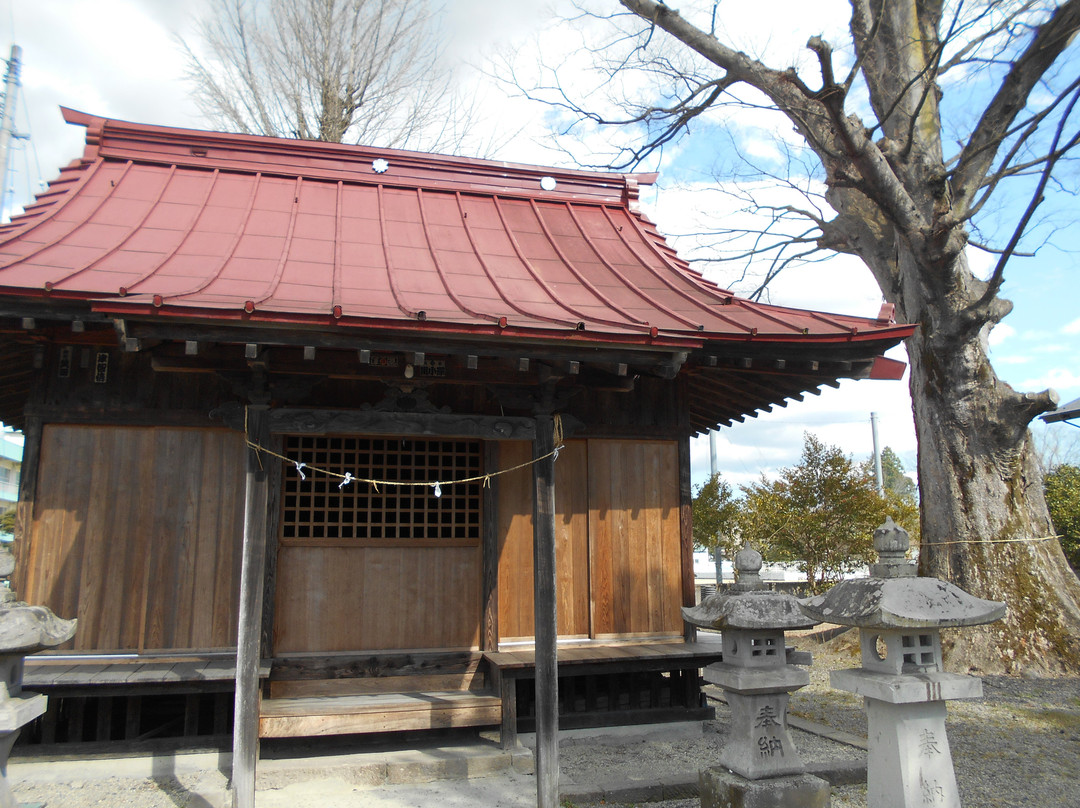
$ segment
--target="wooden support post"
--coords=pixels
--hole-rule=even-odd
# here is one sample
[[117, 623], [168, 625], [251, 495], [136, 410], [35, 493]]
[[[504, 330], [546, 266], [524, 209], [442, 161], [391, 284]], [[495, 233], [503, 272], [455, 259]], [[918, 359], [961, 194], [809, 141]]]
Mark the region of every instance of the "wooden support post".
[[[481, 637], [481, 651], [497, 651], [499, 630], [498, 619], [498, 583], [499, 539], [497, 505], [498, 499], [497, 487], [498, 477], [488, 479], [483, 491], [482, 576], [482, 597], [483, 619]], [[491, 471], [499, 468], [499, 444], [494, 441], [486, 441], [484, 453], [484, 471]]]
[[[692, 499], [690, 445], [689, 437], [684, 436], [679, 439], [679, 509], [681, 588], [683, 606], [694, 606], [696, 602], [696, 592], [693, 568]], [[696, 628], [684, 620], [684, 640], [693, 643], [696, 639]], [[717, 581], [718, 587], [723, 582]]]
[[[260, 637], [263, 609], [266, 528], [268, 493], [266, 463], [270, 458], [261, 458], [258, 452], [249, 449], [248, 454], [239, 610], [233, 742], [232, 774], [233, 808], [254, 808], [256, 764], [258, 751]], [[250, 406], [247, 417], [247, 436], [250, 441], [265, 445], [268, 440], [266, 406]]]
[[539, 416], [536, 420], [536, 436], [534, 440], [534, 458], [545, 458], [534, 463], [534, 614], [536, 697], [536, 752], [537, 808], [556, 808], [559, 801], [557, 641], [555, 516], [554, 457], [548, 456], [555, 448], [554, 421], [551, 416]]
[[14, 533], [15, 538], [13, 546], [16, 562], [15, 578], [13, 584], [17, 594], [26, 596], [25, 582], [29, 579], [30, 565], [30, 548], [34, 514], [34, 506], [43, 430], [43, 423], [40, 417], [26, 416], [24, 427], [24, 443]]
[[98, 741], [108, 741], [112, 740], [112, 711], [114, 700], [119, 697], [108, 696], [96, 698], [97, 711], [96, 728], [93, 740]]
[[[277, 574], [278, 538], [280, 528], [282, 479], [282, 463], [271, 462], [267, 464], [263, 461], [267, 466], [267, 505], [266, 544], [263, 595], [263, 608], [261, 632], [261, 652], [264, 657], [273, 657], [273, 630]], [[269, 435], [269, 449], [281, 455], [284, 450], [283, 441], [280, 435]]]
[[142, 696], [127, 696], [126, 701], [124, 738], [127, 740], [133, 740], [138, 738], [141, 732], [141, 716]]
[[517, 734], [517, 710], [516, 687], [517, 681], [515, 677], [507, 676], [496, 666], [492, 666], [493, 686], [501, 700], [501, 711], [500, 744], [502, 749], [511, 749], [516, 747], [518, 743]]
[[233, 700], [233, 693], [214, 693], [214, 704], [213, 735], [218, 736], [229, 734], [229, 716]]
[[200, 702], [200, 695], [196, 693], [192, 693], [185, 696], [185, 709], [183, 735], [186, 738], [192, 738], [198, 736], [199, 724]]
[[68, 700], [68, 741], [76, 743], [83, 741], [84, 729], [84, 721], [86, 709], [87, 697], [73, 697]]

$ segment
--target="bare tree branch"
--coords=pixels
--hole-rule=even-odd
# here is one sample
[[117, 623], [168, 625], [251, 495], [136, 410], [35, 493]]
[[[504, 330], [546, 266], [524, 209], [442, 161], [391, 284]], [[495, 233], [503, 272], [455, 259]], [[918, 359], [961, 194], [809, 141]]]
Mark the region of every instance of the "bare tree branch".
[[1072, 111], [1080, 98], [1080, 87], [1074, 93], [1062, 115], [1056, 128], [1051, 146], [1050, 156], [1045, 160], [1038, 184], [1006, 247], [1002, 252], [983, 293], [979, 300], [969, 308], [969, 316], [976, 316], [985, 311], [999, 292], [1004, 279], [1004, 269], [1009, 259], [1013, 254], [1036, 209], [1044, 200], [1044, 193], [1054, 167], [1062, 156], [1080, 143], [1080, 131], [1074, 134], [1062, 148], [1057, 148]]
[[1066, 0], [1037, 31], [1025, 50], [1013, 60], [1011, 68], [994, 97], [987, 106], [961, 154], [952, 176], [953, 213], [950, 221], [962, 220], [966, 216], [968, 207], [990, 170], [998, 145], [1002, 143], [1017, 116], [1022, 113], [1033, 89], [1080, 29], [1080, 0]]
[[392, 4], [373, 0], [223, 0], [200, 22], [198, 40], [181, 43], [188, 58], [188, 73], [197, 106], [216, 125], [232, 130], [283, 137], [358, 142], [379, 146], [458, 150], [475, 124], [476, 110], [455, 91], [455, 73], [438, 30], [438, 16], [424, 0], [398, 0]]

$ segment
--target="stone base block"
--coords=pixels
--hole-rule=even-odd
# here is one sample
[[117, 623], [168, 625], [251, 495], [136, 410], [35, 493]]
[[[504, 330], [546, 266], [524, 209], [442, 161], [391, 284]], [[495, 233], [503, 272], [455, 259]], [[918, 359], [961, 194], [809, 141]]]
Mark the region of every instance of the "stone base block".
[[48, 700], [45, 695], [33, 693], [23, 693], [12, 698], [0, 701], [0, 732], [9, 732], [16, 731], [45, 712]]
[[826, 781], [808, 774], [795, 775], [758, 780], [749, 780], [720, 767], [702, 770], [699, 776], [701, 804], [702, 808], [830, 808], [830, 785]]

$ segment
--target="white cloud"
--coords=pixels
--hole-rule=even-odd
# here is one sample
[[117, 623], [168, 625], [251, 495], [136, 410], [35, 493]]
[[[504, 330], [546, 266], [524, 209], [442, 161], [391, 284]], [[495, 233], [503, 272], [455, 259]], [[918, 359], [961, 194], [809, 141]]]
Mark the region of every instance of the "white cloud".
[[[825, 443], [836, 446], [859, 462], [872, 454], [871, 412], [877, 415], [880, 447], [889, 446], [898, 454], [908, 471], [914, 471], [916, 463], [916, 442], [910, 400], [906, 381], [846, 380], [837, 389], [825, 388], [819, 396], [807, 394], [802, 402], [791, 401], [786, 408], [775, 408], [772, 412], [717, 431], [718, 469], [729, 483], [736, 487], [756, 481], [762, 473], [772, 478], [783, 468], [797, 464], [803, 447], [803, 434], [809, 431]], [[692, 441], [692, 479], [697, 486], [709, 476], [709, 446], [707, 436]], [[896, 358], [905, 358], [902, 348], [889, 353]]]
[[1016, 335], [1016, 329], [1010, 325], [1005, 323], [1000, 323], [990, 331], [988, 342], [991, 347], [995, 347], [1003, 342], [1008, 338]]
[[[1076, 370], [1061, 368], [1052, 368], [1041, 376], [1027, 379], [1020, 383], [1019, 390], [1040, 390], [1048, 388], [1053, 388], [1059, 392], [1080, 389], [1080, 374]], [[1073, 397], [1069, 393], [1068, 398]]]
[[[769, 180], [742, 183], [709, 181], [662, 188], [647, 211], [683, 257], [696, 263], [694, 267], [722, 286], [746, 296], [760, 284], [771, 259], [770, 255], [748, 262], [743, 259], [720, 261], [708, 259], [730, 258], [748, 249], [753, 239], [751, 235], [730, 240], [716, 233], [722, 230], [744, 230], [750, 233], [763, 227], [764, 216], [747, 210], [752, 205], [811, 207], [817, 200], [808, 199], [794, 190]], [[861, 261], [853, 256], [835, 255], [824, 261], [790, 267], [771, 283], [766, 300], [771, 303], [829, 312], [872, 317], [879, 313], [882, 297], [875, 280]], [[787, 223], [785, 233], [794, 234], [807, 228], [806, 219]], [[816, 210], [814, 214], [827, 217], [832, 214], [827, 210]]]
[[1072, 335], [1080, 335], [1080, 318], [1078, 318], [1064, 326], [1061, 330], [1063, 334]]

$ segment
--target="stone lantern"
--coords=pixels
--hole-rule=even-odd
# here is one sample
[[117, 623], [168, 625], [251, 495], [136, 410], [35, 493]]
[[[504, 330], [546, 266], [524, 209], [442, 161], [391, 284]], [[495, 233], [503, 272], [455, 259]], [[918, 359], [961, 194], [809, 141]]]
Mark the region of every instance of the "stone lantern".
[[831, 672], [832, 687], [864, 696], [868, 719], [868, 804], [880, 808], [959, 808], [960, 804], [945, 724], [947, 699], [981, 697], [982, 681], [975, 677], [943, 672], [940, 628], [978, 625], [996, 621], [1005, 615], [1006, 604], [977, 598], [947, 582], [935, 578], [917, 577], [914, 564], [906, 561], [909, 535], [890, 519], [873, 534], [880, 561], [870, 567], [870, 578], [842, 581], [825, 594], [802, 601], [803, 610], [816, 620], [859, 627], [862, 668]]
[[[16, 805], [7, 780], [7, 762], [12, 747], [22, 726], [44, 713], [47, 703], [46, 695], [25, 693], [21, 690], [24, 656], [65, 642], [75, 634], [76, 621], [60, 619], [44, 606], [32, 606], [16, 601], [14, 594], [5, 581], [0, 584], [0, 808], [12, 808]], [[14, 571], [14, 558], [6, 545], [0, 545], [0, 578], [6, 579]]]
[[767, 590], [760, 580], [761, 554], [747, 546], [735, 555], [734, 565], [739, 574], [737, 583], [724, 594], [713, 594], [696, 607], [682, 609], [685, 620], [693, 625], [722, 631], [723, 661], [705, 667], [704, 679], [724, 689], [732, 715], [730, 733], [718, 759], [721, 766], [704, 770], [700, 776], [701, 805], [708, 808], [737, 804], [744, 807], [781, 805], [814, 808], [829, 804], [829, 785], [825, 780], [806, 774], [803, 763], [787, 729], [788, 694], [810, 683], [808, 673], [787, 663], [810, 664], [810, 654], [785, 647], [785, 630], [810, 628], [819, 621], [806, 617], [794, 596]]

